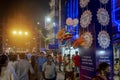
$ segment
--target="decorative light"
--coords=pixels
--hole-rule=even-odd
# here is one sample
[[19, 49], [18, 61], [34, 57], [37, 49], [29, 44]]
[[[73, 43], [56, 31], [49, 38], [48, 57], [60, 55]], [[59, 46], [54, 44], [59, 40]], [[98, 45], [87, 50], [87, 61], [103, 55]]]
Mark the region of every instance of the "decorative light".
[[98, 53], [96, 54], [101, 55], [105, 55], [106, 52], [103, 50], [101, 50], [96, 52]]
[[56, 26], [56, 23], [54, 21], [53, 25]]
[[22, 31], [17, 32], [20, 34], [18, 35], [22, 35]]
[[25, 32], [25, 35], [28, 35], [28, 32]]
[[15, 31], [13, 31], [13, 34], [16, 35], [18, 33]]
[[68, 25], [72, 25], [73, 23], [72, 18], [67, 18], [66, 21], [67, 26]]
[[49, 17], [47, 17], [46, 20], [47, 22], [51, 22], [51, 18]]
[[38, 26], [40, 23], [41, 22], [37, 22]]

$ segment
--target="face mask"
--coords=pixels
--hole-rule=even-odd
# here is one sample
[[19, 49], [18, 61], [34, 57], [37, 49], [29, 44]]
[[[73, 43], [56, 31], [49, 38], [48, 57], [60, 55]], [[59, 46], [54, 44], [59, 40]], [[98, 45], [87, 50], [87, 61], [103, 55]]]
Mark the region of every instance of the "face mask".
[[52, 59], [48, 59], [48, 61], [52, 62]]
[[52, 62], [52, 59], [49, 60]]

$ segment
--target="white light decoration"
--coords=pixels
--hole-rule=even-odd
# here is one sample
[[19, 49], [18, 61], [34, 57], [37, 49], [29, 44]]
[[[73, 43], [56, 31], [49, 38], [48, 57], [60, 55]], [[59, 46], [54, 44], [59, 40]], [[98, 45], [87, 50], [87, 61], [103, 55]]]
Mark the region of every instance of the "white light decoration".
[[73, 25], [73, 21], [72, 18], [67, 18], [66, 23], [68, 25]]

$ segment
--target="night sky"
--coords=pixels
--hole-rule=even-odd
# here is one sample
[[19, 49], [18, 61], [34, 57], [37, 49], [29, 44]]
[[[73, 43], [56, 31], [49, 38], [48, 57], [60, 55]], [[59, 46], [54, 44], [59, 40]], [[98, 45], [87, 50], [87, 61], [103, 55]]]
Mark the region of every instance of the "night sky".
[[44, 18], [47, 14], [48, 16], [49, 10], [49, 0], [0, 0], [0, 22], [4, 23], [4, 25], [8, 25], [8, 21], [10, 24], [10, 21], [14, 22], [13, 21], [17, 23], [17, 22], [22, 23], [30, 24], [31, 22], [31, 26], [32, 25], [38, 21], [42, 24], [44, 24]]
[[[49, 14], [49, 0], [0, 0], [0, 29], [2, 29], [2, 31], [0, 31], [4, 37], [4, 41], [4, 43], [8, 43], [10, 45], [8, 46], [25, 47], [26, 41], [27, 39], [27, 42], [31, 43], [31, 47], [35, 47], [35, 44], [37, 43], [34, 43], [33, 38], [35, 38], [38, 31], [38, 30], [35, 28], [40, 26], [44, 27], [44, 24], [45, 16]], [[27, 37], [23, 35], [24, 36], [15, 36], [13, 35], [13, 31], [20, 31], [24, 32], [27, 31], [29, 35]], [[37, 24], [38, 20], [40, 23], [40, 25]], [[5, 42], [6, 41], [7, 39], [7, 42]]]

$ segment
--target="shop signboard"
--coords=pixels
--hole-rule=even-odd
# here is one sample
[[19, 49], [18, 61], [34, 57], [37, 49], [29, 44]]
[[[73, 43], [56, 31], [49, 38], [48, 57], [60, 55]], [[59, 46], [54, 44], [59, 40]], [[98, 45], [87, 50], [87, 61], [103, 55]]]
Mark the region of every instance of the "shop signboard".
[[[93, 41], [91, 46], [90, 47], [86, 49], [82, 48], [81, 55], [80, 54], [81, 58], [80, 71], [80, 80], [92, 80], [93, 77], [97, 74], [96, 69], [97, 69], [99, 64], [102, 62], [108, 62], [106, 63], [110, 64], [110, 73], [111, 71], [109, 78], [110, 76], [110, 80], [113, 80], [113, 51], [112, 47], [113, 49], [112, 42], [112, 34], [111, 30], [112, 28], [111, 11], [111, 0], [90, 0], [87, 6], [85, 7], [88, 7], [83, 9], [81, 6], [80, 9], [80, 14], [82, 17], [83, 18], [79, 18], [82, 20], [82, 24], [85, 24], [86, 23], [86, 19], [89, 20], [86, 18], [89, 18], [87, 14], [84, 18], [82, 15], [83, 15], [83, 13], [87, 10], [91, 11], [92, 16], [91, 23], [83, 29], [81, 26], [82, 30], [81, 28], [82, 33], [89, 32], [90, 32], [93, 37]], [[81, 2], [83, 1], [81, 0], [80, 0]], [[103, 6], [100, 6], [101, 5]]]
[[59, 49], [59, 45], [57, 44], [49, 44], [48, 47], [50, 49]]

